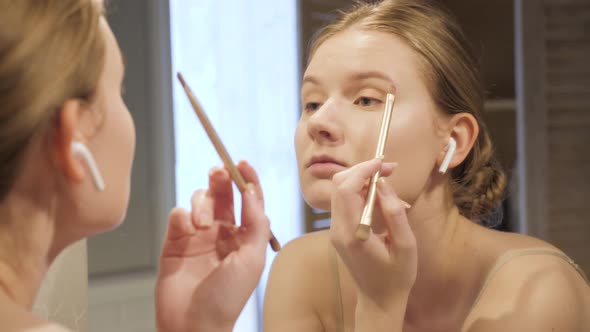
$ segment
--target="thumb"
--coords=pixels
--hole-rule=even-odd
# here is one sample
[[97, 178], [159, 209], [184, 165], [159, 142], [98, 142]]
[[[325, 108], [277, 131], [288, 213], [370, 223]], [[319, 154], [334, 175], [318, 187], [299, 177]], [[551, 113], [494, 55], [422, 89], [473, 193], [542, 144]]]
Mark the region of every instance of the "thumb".
[[241, 226], [246, 235], [246, 242], [253, 244], [259, 244], [265, 247], [270, 237], [270, 226], [269, 221], [265, 213], [261, 202], [258, 197], [253, 185], [248, 184], [248, 188], [242, 195], [242, 203]]

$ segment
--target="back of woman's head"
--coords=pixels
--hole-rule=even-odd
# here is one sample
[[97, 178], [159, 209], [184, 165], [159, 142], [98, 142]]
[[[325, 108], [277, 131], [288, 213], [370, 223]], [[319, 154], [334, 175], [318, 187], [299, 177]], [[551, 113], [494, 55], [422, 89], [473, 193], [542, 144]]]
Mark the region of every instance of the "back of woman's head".
[[441, 8], [435, 6], [434, 1], [420, 0], [386, 0], [381, 2], [366, 3], [360, 2], [350, 10], [342, 13], [338, 19], [320, 32], [311, 43], [309, 60], [321, 44], [335, 34], [353, 28], [390, 33], [401, 39], [416, 52], [423, 76], [433, 100], [441, 111], [450, 115], [465, 112], [471, 114], [477, 119], [480, 128], [478, 136], [471, 151], [462, 164], [452, 170], [451, 175], [454, 200], [463, 215], [475, 219], [483, 219], [495, 212], [502, 198], [506, 183], [504, 175], [493, 154], [493, 148], [488, 131], [481, 118], [484, 100], [484, 90], [475, 58], [463, 33], [453, 17]]
[[0, 200], [4, 199], [9, 192], [20, 169], [23, 155], [32, 138], [43, 133], [52, 123], [52, 119], [63, 102], [71, 98], [78, 98], [84, 101], [91, 101], [100, 77], [104, 60], [104, 40], [99, 29], [99, 21], [103, 10], [101, 1], [92, 0], [0, 0]]

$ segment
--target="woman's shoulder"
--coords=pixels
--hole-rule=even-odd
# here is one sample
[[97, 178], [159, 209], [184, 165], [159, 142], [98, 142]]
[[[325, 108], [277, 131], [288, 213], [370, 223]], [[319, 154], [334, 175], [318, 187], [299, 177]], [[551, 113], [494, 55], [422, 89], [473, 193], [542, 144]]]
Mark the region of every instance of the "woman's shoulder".
[[313, 252], [322, 256], [329, 254], [331, 246], [329, 238], [329, 230], [322, 230], [305, 234], [293, 240], [286, 244], [279, 254], [285, 253], [289, 255], [304, 255]]
[[329, 235], [328, 231], [318, 231], [310, 233], [304, 235], [291, 241], [284, 246], [277, 255], [273, 263], [273, 270], [280, 274], [283, 270], [288, 270], [288, 273], [296, 273], [304, 275], [309, 274], [317, 275], [318, 273], [326, 270], [329, 266], [330, 253], [332, 247], [329, 239]]
[[581, 327], [588, 328], [589, 321], [587, 317], [590, 310], [590, 289], [579, 267], [561, 250], [547, 242], [523, 234], [494, 232], [488, 234], [494, 257], [477, 300], [466, 322], [466, 326], [479, 327], [484, 329], [475, 328], [465, 329], [465, 331], [477, 331], [496, 328], [500, 330], [536, 326], [540, 328], [555, 326], [556, 330], [570, 330]]
[[481, 243], [483, 242], [487, 246], [491, 248], [497, 253], [502, 253], [506, 251], [515, 250], [532, 247], [547, 248], [556, 250], [560, 250], [553, 245], [545, 241], [535, 237], [515, 232], [498, 231], [487, 227], [475, 224], [473, 224], [476, 232], [472, 233], [477, 236], [477, 241]]
[[47, 322], [45, 323], [35, 327], [28, 328], [24, 330], [21, 331], [23, 332], [72, 332], [72, 331], [62, 326], [52, 323]]
[[[483, 270], [493, 269], [493, 265], [509, 257], [520, 256], [533, 256], [538, 255], [545, 257], [548, 252], [552, 253], [556, 252], [560, 254], [565, 255], [560, 249], [546, 241], [527, 235], [514, 232], [508, 232], [495, 230], [479, 225], [472, 225], [468, 237], [472, 247], [478, 254], [477, 256], [480, 261], [485, 263], [479, 265]], [[536, 249], [533, 251], [529, 250]]]
[[555, 281], [561, 278], [563, 282], [568, 280], [568, 284], [581, 282], [587, 286], [585, 276], [580, 268], [573, 259], [560, 249], [550, 243], [534, 237], [517, 233], [490, 231], [495, 234], [491, 236], [492, 240], [489, 243], [490, 251], [493, 257], [487, 269], [486, 286], [490, 288], [497, 287], [505, 287], [506, 283], [513, 285], [520, 283], [526, 284], [531, 282], [531, 278], [535, 278], [540, 275], [548, 277], [553, 276]]
[[265, 330], [298, 331], [318, 331], [323, 330], [323, 319], [325, 311], [331, 309], [332, 301], [335, 296], [330, 286], [333, 282], [330, 263], [332, 251], [328, 231], [319, 231], [304, 235], [286, 244], [280, 251], [273, 262], [265, 293], [264, 308], [264, 322]]
[[13, 305], [5, 303], [6, 304], [0, 304], [0, 322], [2, 322], [2, 331], [9, 332], [72, 332], [68, 329], [59, 325], [40, 318], [30, 312], [16, 308]]

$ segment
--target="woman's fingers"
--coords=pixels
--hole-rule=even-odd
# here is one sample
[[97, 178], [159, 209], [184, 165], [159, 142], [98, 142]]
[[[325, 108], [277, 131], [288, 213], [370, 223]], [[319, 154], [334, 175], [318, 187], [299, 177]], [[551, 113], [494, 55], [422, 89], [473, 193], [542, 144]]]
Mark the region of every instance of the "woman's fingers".
[[209, 194], [212, 198], [213, 206], [213, 218], [218, 221], [235, 224], [233, 188], [233, 184], [228, 171], [222, 167], [213, 167], [209, 173]]
[[[243, 231], [245, 236], [245, 241], [257, 248], [265, 251], [270, 237], [270, 223], [255, 192], [252, 187], [252, 190], [249, 190], [242, 195], [242, 206], [241, 231]], [[251, 187], [254, 185], [250, 184], [248, 185]]]
[[190, 213], [184, 209], [176, 207], [172, 209], [169, 215], [167, 229], [165, 238], [168, 240], [176, 240], [182, 237], [187, 235], [194, 234], [196, 228], [192, 225]]
[[375, 158], [358, 164], [342, 172], [338, 173], [333, 177], [332, 206], [332, 213], [336, 213], [337, 218], [333, 219], [333, 223], [331, 227], [337, 241], [341, 241], [340, 245], [354, 245], [354, 235], [362, 214], [362, 211], [366, 203], [367, 193], [371, 179], [379, 170], [382, 176], [389, 176], [398, 163], [384, 163], [381, 159]]
[[258, 199], [262, 204], [262, 207], [264, 207], [264, 197], [262, 189], [259, 178], [255, 170], [249, 163], [244, 160], [242, 160], [238, 163], [237, 167], [244, 179], [246, 183], [250, 183], [254, 186], [250, 189], [253, 189]]
[[406, 212], [407, 208], [407, 204], [399, 198], [395, 192], [385, 181], [381, 180], [377, 184], [379, 204], [389, 234], [390, 250], [393, 254], [400, 254], [400, 251], [409, 251], [413, 252], [416, 245], [416, 240], [409, 224]]
[[198, 228], [205, 228], [210, 227], [213, 223], [214, 218], [214, 214], [213, 199], [207, 190], [199, 189], [194, 192], [191, 201], [191, 215], [192, 221], [194, 226]]
[[389, 176], [397, 164], [398, 163], [384, 162], [380, 158], [375, 158], [358, 164], [344, 171], [338, 173], [333, 176], [332, 181], [334, 185], [338, 190], [346, 192], [354, 192], [358, 193], [365, 185], [367, 180], [379, 171], [381, 171], [381, 176]]

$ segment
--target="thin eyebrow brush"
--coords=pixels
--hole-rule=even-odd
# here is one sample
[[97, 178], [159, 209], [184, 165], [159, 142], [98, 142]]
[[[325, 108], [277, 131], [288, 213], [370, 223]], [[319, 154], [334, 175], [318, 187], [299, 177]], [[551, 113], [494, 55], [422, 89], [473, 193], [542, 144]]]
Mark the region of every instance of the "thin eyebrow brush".
[[[229, 154], [200, 104], [192, 92], [190, 88], [184, 79], [181, 73], [178, 73], [177, 76], [185, 91], [185, 92], [189, 99], [194, 111], [199, 119], [207, 134], [218, 154], [228, 169], [230, 174], [230, 176], [242, 194], [247, 190], [247, 185], [241, 174], [232, 160]], [[282, 248], [271, 229], [269, 243], [273, 251], [277, 252]]]

